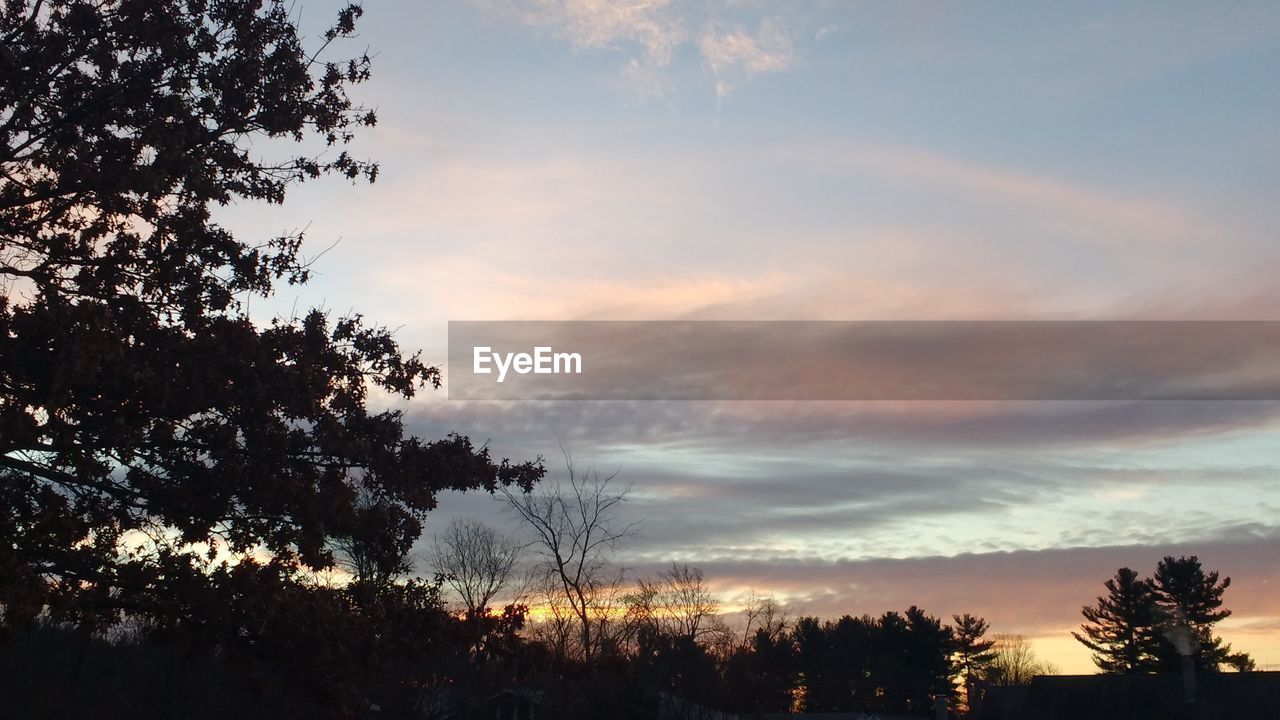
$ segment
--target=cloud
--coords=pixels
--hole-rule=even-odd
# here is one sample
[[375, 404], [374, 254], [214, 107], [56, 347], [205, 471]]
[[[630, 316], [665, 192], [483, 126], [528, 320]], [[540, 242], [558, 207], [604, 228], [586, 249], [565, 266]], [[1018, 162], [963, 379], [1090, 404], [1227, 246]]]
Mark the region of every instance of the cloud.
[[541, 0], [544, 15], [538, 21], [558, 23], [560, 29], [576, 47], [592, 49], [614, 49], [639, 48], [639, 54], [628, 57], [624, 73], [643, 94], [661, 94], [662, 82], [660, 71], [670, 65], [674, 50], [686, 40], [688, 35], [682, 18], [674, 14], [670, 0]]
[[[1045, 638], [1054, 661], [1073, 671], [1089, 671], [1088, 658], [1065, 633], [1079, 623], [1079, 609], [1101, 591], [1101, 582], [1123, 564], [1148, 571], [1163, 554], [1198, 554], [1210, 567], [1234, 578], [1227, 603], [1250, 627], [1222, 629], [1239, 650], [1275, 646], [1270, 620], [1280, 615], [1271, 590], [1280, 580], [1271, 560], [1280, 546], [1280, 497], [1270, 437], [1280, 406], [1261, 403], [449, 403], [416, 405], [408, 419], [413, 430], [431, 438], [452, 429], [495, 440], [496, 456], [522, 458], [543, 453], [556, 473], [555, 442], [566, 439], [581, 465], [593, 465], [633, 486], [626, 516], [641, 522], [641, 533], [623, 548], [618, 560], [637, 574], [650, 574], [674, 560], [700, 566], [726, 604], [752, 589], [781, 596], [795, 612], [826, 616], [881, 612], [917, 604], [937, 615], [972, 611], [990, 619], [996, 629]], [[456, 512], [503, 523], [498, 503], [484, 495], [446, 496], [430, 521], [440, 527]], [[1251, 452], [1241, 438], [1256, 438], [1260, 449]]]
[[721, 30], [713, 26], [707, 28], [699, 37], [698, 46], [709, 65], [716, 79], [716, 90], [718, 97], [724, 98], [733, 90], [758, 75], [777, 72], [787, 69], [794, 63], [792, 44], [787, 34], [775, 19], [765, 19], [755, 33], [750, 33], [739, 27], [728, 30]]
[[[715, 18], [741, 9], [739, 2], [698, 3], [663, 0], [476, 0], [479, 4], [529, 26], [550, 30], [578, 49], [618, 51], [626, 56], [623, 72], [637, 90], [650, 95], [662, 95], [664, 83], [663, 72], [672, 65], [677, 50], [686, 45], [695, 47], [714, 75], [717, 96], [721, 99], [759, 74], [783, 71], [795, 63], [789, 29], [784, 27], [781, 16], [763, 18], [753, 33], [738, 25], [724, 30]], [[690, 28], [702, 28], [695, 34]]]
[[662, 71], [671, 64], [674, 51], [689, 39], [684, 20], [670, 0], [476, 0], [480, 5], [523, 24], [550, 31], [577, 49], [615, 51], [626, 57], [623, 74], [642, 95], [662, 95]]
[[673, 15], [671, 0], [540, 0], [536, 4], [544, 18], [555, 18], [569, 38], [578, 46], [588, 48], [606, 48], [620, 42], [632, 42], [642, 46], [655, 62], [669, 63], [672, 48], [686, 38], [678, 16]]
[[[526, 273], [494, 266], [491, 260], [460, 256], [446, 256], [426, 262], [379, 269], [373, 278], [384, 288], [411, 293], [420, 303], [425, 295], [429, 306], [446, 317], [471, 320], [552, 319], [590, 320], [659, 319], [684, 316], [692, 310], [719, 305], [770, 298], [798, 284], [782, 273], [768, 273], [754, 277], [737, 277], [727, 274], [683, 274], [677, 270], [641, 282], [600, 277], [567, 279], [560, 293], [548, 288], [547, 276], [531, 277]], [[428, 273], [441, 278], [427, 288], [422, 287], [421, 278]], [[485, 287], [485, 293], [475, 294], [476, 287]]]
[[404, 310], [467, 319], [1104, 319], [1271, 318], [1280, 306], [1280, 293], [1263, 273], [1280, 255], [1238, 221], [1140, 188], [1111, 185], [915, 147], [823, 138], [767, 142], [728, 157], [714, 149], [656, 146], [639, 153], [578, 143], [577, 129], [540, 136], [548, 149], [520, 152], [505, 144], [436, 151], [430, 161], [404, 170], [397, 182], [356, 206], [333, 203], [317, 211], [315, 227], [341, 228], [364, 244], [339, 246], [330, 258], [346, 255], [343, 271], [365, 272], [371, 295], [388, 297], [383, 308], [364, 306], [412, 327]]
[[1272, 635], [1280, 633], [1280, 617], [1234, 617], [1229, 620], [1229, 625], [1234, 633], [1242, 635], [1249, 634]]
[[[1163, 555], [1198, 554], [1204, 565], [1234, 579], [1225, 604], [1242, 617], [1258, 618], [1243, 625], [1249, 631], [1276, 630], [1275, 617], [1280, 615], [1280, 599], [1265, 590], [1280, 582], [1280, 570], [1270, 559], [1280, 547], [1280, 530], [1247, 542], [1230, 538], [1201, 542], [1013, 551], [925, 557], [834, 560], [812, 557], [780, 557], [752, 559], [710, 558], [697, 563], [722, 595], [730, 596], [749, 588], [786, 597], [796, 611], [831, 617], [846, 614], [877, 613], [916, 604], [936, 614], [971, 612], [987, 617], [998, 631], [1038, 633], [1079, 625], [1079, 609], [1104, 591], [1102, 583], [1123, 565], [1148, 574]], [[663, 563], [636, 565], [637, 573], [655, 572]]]
[[425, 395], [408, 409], [415, 431], [429, 436], [454, 429], [494, 437], [538, 453], [555, 447], [557, 436], [602, 454], [616, 448], [651, 446], [658, 452], [696, 451], [709, 455], [786, 457], [791, 450], [817, 456], [832, 443], [867, 452], [889, 464], [898, 456], [927, 452], [955, 456], [973, 451], [1027, 454], [1033, 462], [1062, 454], [1125, 450], [1189, 449], [1242, 435], [1268, 437], [1280, 421], [1280, 403], [1266, 402], [794, 402], [448, 402], [442, 393]]
[[[850, 558], [1184, 541], [1265, 532], [1280, 503], [1268, 441], [1278, 408], [1258, 403], [841, 404], [837, 403], [449, 403], [418, 406], [409, 418], [414, 432], [430, 438], [455, 429], [481, 440], [498, 439], [494, 452], [505, 457], [549, 456], [553, 474], [556, 443], [565, 439], [583, 464], [594, 464], [634, 485], [629, 511], [644, 522], [644, 534], [627, 552], [636, 561], [775, 557], [783, 550], [796, 557]], [[1252, 438], [1255, 450], [1232, 437]]]
[[887, 180], [896, 179], [918, 189], [933, 187], [954, 193], [991, 207], [1015, 210], [1035, 219], [1038, 231], [1067, 237], [1082, 244], [1089, 239], [1113, 249], [1145, 254], [1155, 249], [1197, 254], [1214, 245], [1207, 240], [1249, 237], [1250, 233], [1220, 217], [1208, 219], [1175, 202], [1131, 192], [1124, 188], [1104, 187], [1019, 168], [982, 163], [920, 147], [897, 146], [830, 139], [807, 149], [798, 147], [791, 151], [805, 152], [810, 161], [870, 171]]

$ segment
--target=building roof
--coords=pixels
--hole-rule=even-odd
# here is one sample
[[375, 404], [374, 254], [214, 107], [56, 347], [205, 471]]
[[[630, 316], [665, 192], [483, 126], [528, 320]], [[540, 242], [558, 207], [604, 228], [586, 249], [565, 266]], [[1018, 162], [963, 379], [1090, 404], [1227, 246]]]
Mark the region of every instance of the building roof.
[[992, 688], [979, 708], [979, 720], [1258, 720], [1262, 718], [1280, 718], [1280, 672], [1253, 672], [1249, 673], [1199, 673], [1195, 679], [1195, 703], [1185, 703], [1183, 680], [1180, 674], [1141, 675], [1037, 676], [1026, 688]]

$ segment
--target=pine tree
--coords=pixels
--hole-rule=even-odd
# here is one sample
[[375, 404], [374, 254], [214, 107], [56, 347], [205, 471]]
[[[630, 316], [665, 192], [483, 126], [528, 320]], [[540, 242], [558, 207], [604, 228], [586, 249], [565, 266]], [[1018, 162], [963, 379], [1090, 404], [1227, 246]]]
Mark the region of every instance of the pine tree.
[[1082, 625], [1081, 632], [1072, 632], [1073, 636], [1092, 651], [1095, 664], [1106, 674], [1132, 674], [1155, 671], [1158, 666], [1157, 656], [1161, 643], [1158, 626], [1157, 595], [1150, 580], [1140, 578], [1137, 572], [1127, 567], [1118, 570], [1113, 578], [1106, 581], [1107, 595], [1098, 597], [1095, 605], [1082, 607], [1082, 613], [1087, 622]]
[[963, 686], [966, 705], [971, 707], [976, 699], [976, 681], [995, 658], [994, 640], [984, 639], [989, 627], [987, 620], [966, 613], [962, 615], [954, 615], [954, 664]]
[[[1154, 595], [1162, 616], [1168, 621], [1178, 616], [1196, 633], [1199, 643], [1196, 653], [1196, 665], [1203, 670], [1217, 670], [1222, 664], [1244, 669], [1252, 665], [1248, 654], [1231, 652], [1231, 646], [1213, 634], [1213, 626], [1231, 615], [1231, 611], [1223, 608], [1223, 595], [1232, 582], [1229, 577], [1221, 578], [1217, 571], [1205, 572], [1197, 556], [1166, 556], [1157, 565], [1152, 583]], [[1162, 638], [1157, 650], [1160, 667], [1166, 671], [1178, 667], [1180, 660], [1177, 650], [1171, 642]]]

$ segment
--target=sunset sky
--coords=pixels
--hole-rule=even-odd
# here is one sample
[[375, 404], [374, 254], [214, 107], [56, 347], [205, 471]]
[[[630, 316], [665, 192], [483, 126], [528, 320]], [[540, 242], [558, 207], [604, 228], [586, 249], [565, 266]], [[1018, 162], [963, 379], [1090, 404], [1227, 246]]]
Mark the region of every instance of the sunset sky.
[[[1280, 319], [1280, 4], [1258, 3], [951, 3], [716, 0], [379, 0], [368, 4], [358, 40], [338, 50], [374, 52], [374, 78], [356, 92], [380, 117], [354, 150], [382, 163], [373, 187], [326, 180], [301, 187], [283, 208], [231, 207], [224, 221], [247, 235], [308, 226], [317, 279], [254, 308], [262, 316], [310, 305], [364, 313], [442, 364], [447, 320], [752, 319]], [[577, 458], [633, 486], [628, 509], [643, 525], [619, 560], [642, 573], [676, 560], [701, 566], [728, 606], [750, 589], [777, 594], [797, 612], [833, 616], [921, 606], [932, 613], [977, 612], [1002, 631], [1033, 635], [1039, 655], [1071, 673], [1092, 671], [1087, 652], [1067, 635], [1113, 571], [1124, 564], [1148, 573], [1163, 554], [1195, 554], [1233, 580], [1222, 635], [1267, 668], [1280, 670], [1280, 404], [1259, 402], [834, 403], [461, 403], [429, 391], [406, 407], [414, 431], [430, 438], [457, 429], [516, 459], [544, 454], [556, 470], [561, 440]], [[446, 497], [428, 529], [461, 514], [507, 524], [498, 503], [485, 496]], [[318, 33], [336, 4], [298, 4], [302, 26]]]

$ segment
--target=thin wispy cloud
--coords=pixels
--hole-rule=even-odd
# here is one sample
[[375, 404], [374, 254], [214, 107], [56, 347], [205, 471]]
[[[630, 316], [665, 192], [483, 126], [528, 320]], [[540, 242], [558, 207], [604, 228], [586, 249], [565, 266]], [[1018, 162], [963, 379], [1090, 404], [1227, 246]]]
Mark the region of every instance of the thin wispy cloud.
[[[792, 603], [794, 611], [826, 616], [900, 609], [914, 602], [940, 613], [970, 611], [997, 619], [999, 630], [1037, 634], [1077, 625], [1080, 606], [1099, 594], [1108, 569], [1123, 566], [1147, 569], [1165, 554], [1197, 553], [1212, 567], [1233, 567], [1232, 608], [1248, 619], [1239, 634], [1274, 632], [1280, 607], [1272, 593], [1245, 593], [1238, 585], [1263, 587], [1280, 579], [1258, 547], [1275, 549], [1274, 536], [1258, 544], [1209, 539], [1193, 544], [1170, 544], [1155, 548], [1138, 545], [981, 553], [896, 559], [880, 558], [853, 561], [810, 558], [712, 559], [702, 565], [726, 596], [750, 588], [769, 588]], [[972, 582], [973, 577], [1001, 578], [1002, 593], [992, 593], [988, 585]]]
[[667, 81], [665, 75], [679, 50], [687, 46], [695, 50], [712, 75], [717, 97], [722, 99], [759, 75], [784, 71], [796, 63], [791, 34], [782, 16], [763, 16], [753, 28], [732, 18], [741, 8], [739, 3], [696, 3], [667, 0], [475, 0], [482, 7], [529, 26], [549, 31], [581, 50], [606, 50], [618, 52], [626, 58], [620, 71], [641, 94], [661, 95]]
[[715, 77], [717, 97], [726, 97], [735, 88], [747, 82], [758, 75], [783, 71], [794, 63], [792, 44], [787, 34], [776, 19], [765, 19], [754, 34], [740, 27], [727, 30], [710, 27], [703, 32], [698, 41], [699, 49], [708, 62]]

